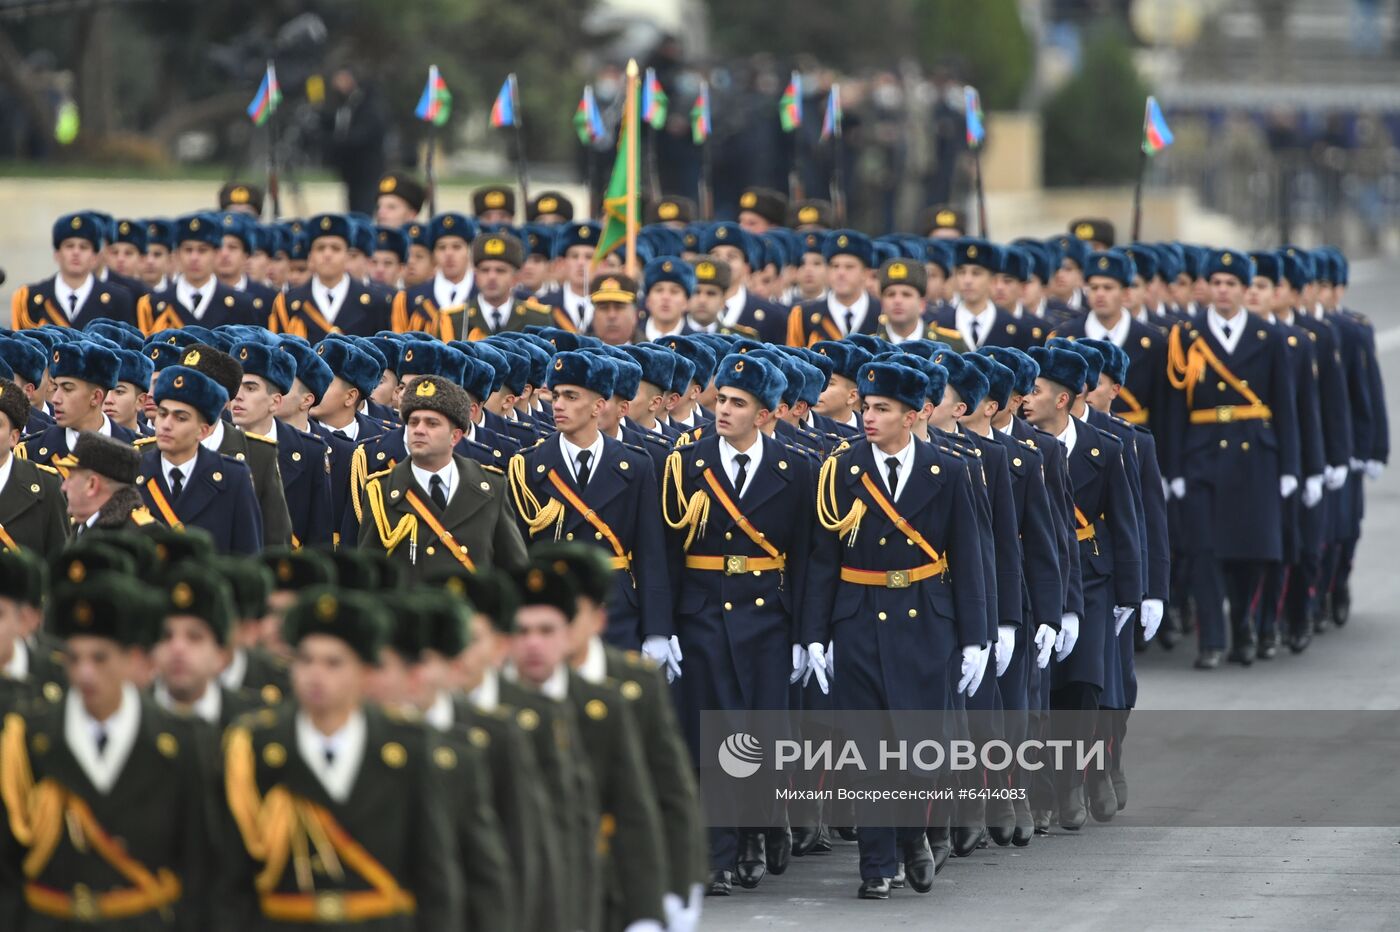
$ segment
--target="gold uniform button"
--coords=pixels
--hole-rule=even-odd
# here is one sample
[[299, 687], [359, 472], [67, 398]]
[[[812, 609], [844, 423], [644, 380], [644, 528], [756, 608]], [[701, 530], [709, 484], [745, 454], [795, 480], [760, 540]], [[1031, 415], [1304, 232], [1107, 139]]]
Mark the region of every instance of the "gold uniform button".
[[426, 553], [429, 557], [435, 555], [435, 546], [429, 545], [426, 549]]
[[931, 465], [931, 474], [936, 475], [940, 474], [940, 467], [937, 465]]
[[573, 532], [568, 532], [566, 535], [566, 540], [570, 541], [574, 540], [574, 536]]
[[880, 546], [885, 546], [886, 544], [886, 538], [882, 537], [881, 539], [880, 537], [879, 542], [878, 542]]
[[763, 607], [765, 604], [765, 599], [761, 598], [756, 598], [755, 603], [756, 607]]
[[732, 540], [732, 532], [725, 532], [724, 537], [725, 540], [728, 541]]
[[704, 459], [696, 459], [696, 467], [701, 469], [704, 465]]
[[1218, 381], [1217, 385], [1217, 389], [1222, 392], [1226, 390], [1228, 385], [1223, 381]]
[[30, 486], [30, 490], [32, 494], [37, 494], [40, 492], [41, 488], [39, 484], [35, 483]]
[[295, 451], [291, 454], [291, 458], [293, 462], [299, 462], [301, 459], [301, 454], [299, 451]]
[[546, 467], [542, 464], [537, 466], [537, 473], [541, 474], [546, 471]]
[[214, 472], [212, 475], [212, 479], [216, 482], [221, 482], [223, 479], [223, 474], [220, 472]]
[[595, 532], [595, 540], [602, 540], [603, 536], [601, 532]]
[[[853, 476], [860, 472], [860, 467], [856, 465], [852, 465], [850, 468], [850, 472]], [[934, 467], [935, 471], [938, 467]]]
[[878, 620], [883, 621], [887, 620], [887, 612], [880, 611], [877, 616]]
[[480, 484], [480, 488], [484, 491], [490, 491], [490, 483], [486, 481], [482, 481]]
[[1228, 439], [1222, 439], [1218, 442], [1221, 449], [1228, 449]]
[[1250, 447], [1249, 441], [1245, 441], [1240, 444], [1241, 450], [1247, 451]]
[[619, 468], [625, 471], [629, 469], [629, 462], [624, 461], [619, 464]]
[[726, 611], [730, 611], [734, 608], [731, 602], [724, 602], [724, 608]]
[[909, 546], [914, 546], [914, 543], [912, 539], [908, 538], [906, 538], [906, 544]]
[[917, 609], [912, 609], [912, 608], [908, 610], [908, 614], [910, 618], [915, 618], [918, 614]]

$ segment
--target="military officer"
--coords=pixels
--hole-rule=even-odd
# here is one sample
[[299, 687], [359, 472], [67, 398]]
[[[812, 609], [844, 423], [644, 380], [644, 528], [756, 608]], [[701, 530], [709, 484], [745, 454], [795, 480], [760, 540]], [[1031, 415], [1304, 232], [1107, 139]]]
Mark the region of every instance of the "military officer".
[[554, 324], [552, 312], [532, 296], [522, 300], [513, 296], [512, 291], [517, 273], [524, 261], [524, 248], [517, 237], [505, 232], [479, 233], [471, 245], [475, 292], [458, 312], [448, 308], [443, 311], [435, 334], [445, 341], [457, 339], [478, 340], [497, 333], [522, 330], [526, 325], [549, 326]]
[[62, 491], [67, 502], [67, 512], [79, 537], [91, 529], [116, 530], [148, 526], [155, 520], [147, 508], [136, 486], [141, 455], [137, 448], [91, 431], [80, 434], [73, 452], [61, 462], [68, 475], [62, 481]]
[[64, 215], [55, 222], [52, 235], [56, 274], [42, 281], [20, 287], [13, 293], [10, 329], [17, 331], [45, 326], [82, 329], [96, 319], [111, 319], [135, 323], [134, 300], [128, 291], [119, 285], [98, 280], [95, 273], [106, 236], [104, 225], [88, 212]]
[[652, 659], [669, 663], [673, 677], [679, 674], [679, 659], [672, 651], [673, 631], [661, 517], [651, 503], [659, 502], [659, 488], [650, 456], [603, 435], [597, 426], [602, 406], [613, 394], [614, 368], [599, 357], [576, 351], [557, 354], [546, 382], [554, 398], [554, 417], [559, 432], [511, 459], [508, 474], [516, 511], [529, 538], [533, 539], [547, 533], [553, 538], [590, 542], [611, 554], [615, 571], [616, 596], [606, 639], [618, 646], [631, 649], [639, 647]]
[[954, 260], [958, 299], [955, 305], [940, 310], [934, 317], [934, 323], [941, 328], [958, 330], [969, 349], [976, 350], [985, 345], [1024, 347], [1026, 325], [1018, 322], [1007, 310], [997, 307], [991, 300], [993, 276], [1004, 264], [1001, 248], [981, 238], [964, 237], [954, 243]]
[[[320, 588], [308, 590], [286, 616], [283, 631], [294, 650], [295, 700], [246, 719], [227, 733], [224, 782], [239, 844], [225, 871], [228, 897], [222, 918], [230, 929], [253, 923], [283, 924], [334, 923], [345, 929], [394, 922], [401, 928], [455, 930], [464, 928], [458, 857], [449, 821], [442, 818], [453, 770], [438, 738], [418, 725], [392, 718], [364, 696], [369, 669], [376, 665], [390, 623], [383, 609], [367, 594]], [[289, 819], [279, 823], [270, 813], [289, 812]]]
[[232, 619], [219, 673], [219, 682], [226, 690], [256, 694], [264, 704], [274, 705], [289, 693], [289, 673], [287, 660], [261, 646], [265, 618], [269, 615], [268, 601], [273, 585], [273, 573], [260, 561], [215, 555], [201, 559], [228, 583], [232, 600]]
[[115, 388], [120, 361], [112, 350], [89, 341], [73, 341], [56, 345], [50, 355], [49, 376], [54, 388], [50, 399], [55, 424], [36, 436], [31, 436], [19, 444], [20, 457], [50, 466], [69, 454], [80, 432], [90, 430], [131, 444], [137, 438], [134, 432], [112, 422], [102, 410], [105, 394]]
[[418, 216], [426, 199], [426, 188], [413, 176], [401, 171], [390, 171], [379, 179], [376, 205], [375, 224], [388, 227], [401, 227], [414, 221]]
[[262, 519], [249, 469], [244, 463], [209, 449], [202, 444], [212, 433], [227, 402], [227, 392], [209, 376], [185, 366], [170, 366], [157, 376], [154, 394], [157, 406], [156, 440], [143, 456], [137, 484], [152, 515], [165, 525], [179, 531], [188, 525], [205, 529], [214, 539], [216, 548], [223, 553], [254, 554], [263, 547]]
[[786, 311], [783, 307], [750, 292], [746, 285], [753, 270], [760, 265], [761, 247], [755, 238], [736, 223], [721, 222], [706, 230], [699, 240], [699, 251], [713, 256], [730, 265], [730, 281], [718, 319], [722, 326], [733, 328], [740, 326], [752, 329], [764, 343], [782, 344], [786, 336]]
[[452, 452], [470, 421], [470, 400], [463, 389], [442, 377], [430, 376], [419, 378], [405, 395], [402, 405], [409, 459], [391, 469], [368, 476], [361, 498], [360, 546], [383, 550], [397, 563], [411, 567], [410, 573], [417, 579], [444, 566], [459, 565], [469, 570], [479, 565], [508, 567], [523, 564], [526, 550], [502, 473]]
[[218, 218], [223, 232], [214, 267], [219, 281], [237, 293], [245, 295], [251, 303], [255, 314], [260, 318], [271, 310], [271, 303], [277, 291], [262, 281], [261, 271], [255, 275], [250, 273], [261, 261], [265, 263], [267, 248], [266, 238], [255, 219], [246, 217], [235, 212], [226, 212]]
[[591, 265], [601, 228], [595, 221], [571, 221], [562, 226], [552, 242], [552, 257], [558, 269], [559, 287], [546, 293], [539, 301], [552, 309], [553, 326], [574, 333], [586, 333], [591, 329], [593, 308], [588, 286]]
[[[827, 645], [831, 642], [845, 672], [829, 677], [836, 709], [951, 709], [954, 692], [974, 691], [984, 668], [988, 616], [970, 474], [961, 463], [929, 444], [915, 443], [911, 430], [929, 392], [925, 373], [889, 362], [872, 362], [857, 372], [867, 437], [826, 460], [819, 477], [816, 542], [810, 571], [812, 580], [840, 580], [835, 586], [809, 587], [816, 601], [800, 622], [811, 668], [820, 683], [828, 680]], [[861, 898], [887, 899], [901, 854], [909, 884], [920, 893], [932, 888], [934, 866], [922, 824], [897, 829], [863, 825], [856, 831], [860, 850]]]
[[342, 333], [367, 337], [390, 326], [392, 297], [387, 292], [377, 293], [347, 272], [352, 231], [348, 218], [334, 214], [320, 214], [307, 221], [306, 228], [310, 242], [309, 264], [314, 271], [311, 281], [305, 285], [294, 287], [276, 297], [267, 325], [274, 333], [300, 336], [315, 344], [331, 333]]
[[317, 437], [326, 444], [330, 466], [331, 516], [333, 527], [339, 527], [350, 505], [351, 469], [355, 443], [349, 439], [349, 431], [354, 430], [357, 436], [362, 423], [356, 420], [341, 431], [343, 436], [336, 436], [334, 430], [314, 420], [309, 412], [318, 408], [335, 381], [336, 376], [324, 359], [305, 342], [292, 337], [283, 337], [279, 347], [295, 360], [296, 372], [290, 390], [284, 394], [276, 412], [278, 420], [297, 431]]
[[211, 328], [227, 324], [263, 324], [271, 305], [255, 310], [251, 296], [220, 281], [215, 274], [215, 264], [223, 242], [223, 228], [217, 214], [197, 213], [181, 217], [175, 222], [176, 260], [181, 274], [161, 288], [141, 297], [136, 304], [136, 323], [147, 336], [164, 330], [196, 325]]
[[210, 886], [211, 836], [209, 785], [192, 724], [143, 697], [126, 675], [128, 649], [149, 647], [156, 637], [157, 597], [137, 579], [113, 571], [88, 574], [80, 561], [67, 570], [67, 580], [54, 588], [47, 615], [56, 635], [63, 639], [69, 679], [78, 686], [59, 701], [31, 705], [7, 717], [0, 743], [0, 792], [8, 817], [0, 828], [0, 844], [18, 866], [23, 855], [23, 875], [7, 877], [13, 908], [4, 920], [7, 928], [62, 928], [95, 924], [153, 929], [207, 927], [215, 920]]
[[425, 238], [436, 267], [435, 273], [425, 281], [415, 284], [395, 296], [391, 316], [391, 327], [396, 332], [422, 331], [446, 340], [458, 338], [462, 331], [450, 323], [451, 314], [459, 316], [469, 300], [476, 296], [478, 288], [473, 270], [471, 244], [477, 233], [476, 223], [464, 215], [453, 211], [435, 215], [426, 227]]
[[[316, 419], [316, 433], [353, 444], [385, 433], [391, 427], [362, 411], [383, 375], [383, 360], [360, 345], [344, 339], [326, 339], [317, 345], [314, 354], [325, 362], [333, 376], [310, 415]], [[350, 453], [345, 460], [348, 469]]]
[[1254, 651], [1247, 611], [1267, 566], [1283, 558], [1283, 501], [1298, 492], [1300, 464], [1299, 428], [1292, 407], [1295, 388], [1284, 335], [1265, 322], [1250, 320], [1241, 303], [1254, 266], [1247, 255], [1233, 250], [1214, 250], [1202, 269], [1210, 283], [1211, 303], [1198, 317], [1173, 327], [1169, 348], [1169, 416], [1164, 459], [1172, 495], [1183, 502], [1183, 544], [1191, 559], [1191, 585], [1200, 621], [1200, 669], [1218, 667], [1226, 646], [1224, 603], [1228, 597], [1236, 648], [1245, 653]]
[[842, 229], [827, 233], [822, 245], [822, 255], [827, 267], [827, 292], [825, 296], [803, 302], [792, 308], [787, 317], [786, 342], [788, 346], [809, 347], [822, 340], [838, 340], [852, 334], [874, 334], [879, 327], [882, 311], [880, 300], [870, 294], [866, 287], [869, 270], [876, 266], [874, 246], [867, 235], [854, 230]]
[[62, 490], [62, 481], [54, 467], [21, 459], [15, 455], [15, 448], [28, 417], [30, 405], [22, 390], [12, 382], [0, 380], [0, 544], [3, 548], [32, 550], [46, 557], [55, 554], [68, 540], [68, 527]]
[[814, 409], [817, 422], [829, 431], [850, 439], [858, 437], [863, 431], [862, 420], [857, 412], [860, 405], [858, 374], [861, 367], [874, 359], [868, 351], [849, 342], [821, 341], [810, 347], [814, 352], [831, 361], [832, 371], [827, 385]]

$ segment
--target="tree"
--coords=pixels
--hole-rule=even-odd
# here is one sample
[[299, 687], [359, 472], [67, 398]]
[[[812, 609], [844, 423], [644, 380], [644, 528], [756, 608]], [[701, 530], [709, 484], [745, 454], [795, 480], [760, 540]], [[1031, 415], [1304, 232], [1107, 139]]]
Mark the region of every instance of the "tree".
[[1044, 176], [1047, 186], [1123, 183], [1134, 180], [1141, 141], [1143, 109], [1148, 90], [1133, 64], [1127, 38], [1116, 28], [1102, 27], [1088, 37], [1079, 71], [1046, 101], [1043, 108]]

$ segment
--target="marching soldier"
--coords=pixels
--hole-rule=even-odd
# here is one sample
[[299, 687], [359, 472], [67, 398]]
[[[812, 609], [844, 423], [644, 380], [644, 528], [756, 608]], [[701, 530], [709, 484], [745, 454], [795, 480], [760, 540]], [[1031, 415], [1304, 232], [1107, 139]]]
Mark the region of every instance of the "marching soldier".
[[[866, 290], [867, 274], [874, 264], [874, 247], [868, 236], [855, 230], [844, 229], [827, 233], [820, 251], [827, 267], [827, 291], [826, 296], [803, 302], [792, 308], [787, 317], [786, 345], [807, 348], [822, 340], [839, 340], [851, 334], [875, 334], [879, 325], [882, 312], [880, 300]], [[763, 342], [784, 342], [770, 340], [765, 337]]]
[[451, 324], [451, 315], [460, 316], [468, 302], [475, 297], [478, 289], [473, 269], [471, 244], [476, 235], [476, 223], [465, 215], [453, 212], [446, 212], [433, 217], [425, 229], [426, 242], [437, 270], [431, 277], [395, 295], [391, 316], [391, 327], [396, 332], [422, 331], [437, 336], [445, 341], [458, 338], [464, 331]]
[[975, 350], [987, 345], [1024, 348], [1026, 325], [1018, 322], [1008, 311], [998, 307], [991, 300], [993, 275], [1004, 266], [1001, 248], [983, 239], [965, 236], [954, 243], [954, 261], [958, 298], [955, 305], [940, 310], [933, 319], [937, 327], [959, 331], [968, 349]]
[[418, 180], [405, 172], [391, 170], [379, 179], [375, 219], [377, 225], [387, 227], [401, 227], [414, 221], [418, 216], [426, 199], [426, 190]]
[[90, 431], [80, 434], [73, 452], [61, 462], [67, 474], [62, 483], [62, 491], [67, 503], [67, 512], [79, 537], [91, 529], [116, 530], [145, 527], [155, 521], [142, 499], [136, 484], [140, 469], [141, 454], [135, 447]]
[[708, 254], [730, 266], [730, 281], [724, 297], [724, 307], [719, 313], [720, 325], [731, 328], [743, 327], [754, 331], [763, 342], [782, 344], [786, 335], [786, 312], [784, 308], [750, 292], [746, 285], [754, 268], [760, 265], [761, 248], [753, 236], [733, 222], [721, 222], [706, 231], [699, 240], [699, 251]]
[[589, 274], [601, 228], [595, 221], [573, 221], [564, 225], [553, 241], [552, 257], [559, 268], [559, 287], [547, 293], [539, 300], [552, 309], [553, 326], [574, 333], [587, 333], [591, 329], [593, 308], [589, 287]]
[[63, 547], [68, 537], [62, 482], [55, 467], [24, 460], [15, 455], [16, 445], [29, 416], [30, 405], [22, 390], [12, 382], [0, 380], [0, 546], [8, 550], [20, 549], [31, 550], [46, 557], [51, 556]]
[[314, 271], [310, 282], [277, 295], [266, 326], [274, 333], [300, 336], [315, 344], [331, 333], [342, 333], [367, 337], [390, 327], [391, 295], [376, 292], [347, 272], [352, 231], [348, 218], [335, 214], [321, 214], [311, 218], [305, 225], [310, 243], [309, 264]]
[[171, 366], [157, 376], [154, 393], [157, 406], [155, 446], [143, 455], [137, 484], [152, 515], [168, 527], [182, 531], [187, 525], [203, 528], [212, 536], [219, 553], [254, 554], [263, 548], [262, 518], [247, 465], [211, 450], [201, 444], [212, 433], [227, 402], [227, 392], [209, 376], [184, 366]]
[[470, 421], [470, 403], [465, 391], [442, 377], [430, 376], [418, 379], [406, 394], [401, 406], [409, 458], [391, 469], [368, 476], [361, 497], [360, 546], [384, 551], [397, 564], [408, 566], [414, 579], [452, 565], [472, 571], [478, 566], [512, 567], [525, 562], [525, 547], [502, 473], [452, 452]]
[[215, 266], [224, 235], [218, 216], [207, 213], [196, 213], [179, 218], [175, 223], [176, 261], [181, 274], [161, 288], [141, 297], [136, 304], [136, 323], [147, 336], [169, 329], [177, 329], [193, 325], [212, 328], [227, 324], [260, 325], [265, 322], [270, 306], [255, 310], [251, 296], [224, 283], [215, 276]]
[[17, 331], [45, 326], [82, 329], [97, 319], [109, 319], [135, 323], [134, 300], [129, 292], [117, 284], [100, 281], [94, 273], [106, 238], [105, 226], [89, 212], [64, 215], [55, 222], [52, 235], [56, 274], [42, 281], [18, 288], [12, 296], [11, 329]]
[[881, 264], [878, 275], [882, 313], [876, 336], [897, 346], [909, 340], [927, 339], [945, 342], [955, 352], [964, 352], [967, 348], [960, 331], [925, 323], [923, 319], [927, 281], [927, 273], [922, 263], [897, 257]]
[[20, 456], [33, 462], [55, 466], [57, 461], [67, 456], [81, 431], [94, 431], [127, 443], [135, 442], [136, 433], [112, 422], [101, 410], [106, 394], [115, 387], [120, 363], [114, 352], [94, 342], [74, 342], [57, 344], [50, 355], [49, 375], [53, 388], [50, 400], [55, 424], [36, 436], [31, 436], [19, 444]]
[[212, 827], [207, 816], [209, 782], [190, 721], [161, 709], [126, 678], [128, 648], [147, 648], [155, 640], [158, 599], [138, 579], [107, 571], [87, 575], [82, 562], [74, 562], [66, 574], [81, 581], [60, 583], [51, 596], [48, 615], [54, 634], [63, 639], [69, 680], [76, 686], [60, 701], [32, 705], [7, 717], [0, 743], [0, 792], [8, 817], [0, 827], [0, 847], [8, 851], [6, 871], [23, 864], [22, 875], [6, 877], [7, 928], [66, 928], [83, 925], [155, 929], [209, 927], [215, 916], [209, 885]]
[[524, 248], [519, 239], [508, 233], [479, 233], [471, 245], [475, 292], [466, 302], [459, 315], [450, 308], [443, 311], [437, 335], [446, 342], [456, 339], [479, 340], [496, 333], [522, 331], [527, 326], [550, 326], [554, 324], [552, 312], [532, 296], [521, 300], [512, 294], [516, 276], [524, 260]]
[[450, 825], [442, 816], [452, 772], [440, 741], [420, 726], [391, 718], [363, 695], [369, 669], [377, 664], [390, 621], [370, 595], [320, 587], [306, 592], [283, 621], [285, 638], [294, 649], [295, 700], [246, 719], [230, 730], [225, 742], [225, 791], [240, 845], [225, 870], [228, 897], [220, 917], [226, 928], [244, 928], [251, 922], [276, 926], [331, 922], [345, 929], [386, 924], [422, 931], [463, 929], [460, 871]]

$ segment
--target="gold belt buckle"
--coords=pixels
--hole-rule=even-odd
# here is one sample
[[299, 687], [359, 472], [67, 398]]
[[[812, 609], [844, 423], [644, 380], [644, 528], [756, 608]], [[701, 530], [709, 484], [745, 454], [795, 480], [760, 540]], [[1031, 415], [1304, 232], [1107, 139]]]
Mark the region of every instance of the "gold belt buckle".
[[891, 589], [902, 589], [909, 588], [911, 583], [909, 570], [892, 570], [886, 572], [886, 578], [885, 587]]
[[315, 894], [315, 915], [318, 922], [343, 922], [345, 917], [345, 906], [343, 894], [339, 892], [323, 892]]
[[1230, 423], [1234, 418], [1234, 406], [1216, 406], [1216, 413], [1217, 421], [1221, 423]]
[[741, 575], [748, 573], [748, 557], [741, 555], [732, 555], [724, 557], [725, 575]]
[[81, 922], [93, 922], [100, 918], [99, 911], [95, 897], [89, 887], [83, 884], [77, 884], [72, 890], [73, 914], [74, 918]]

